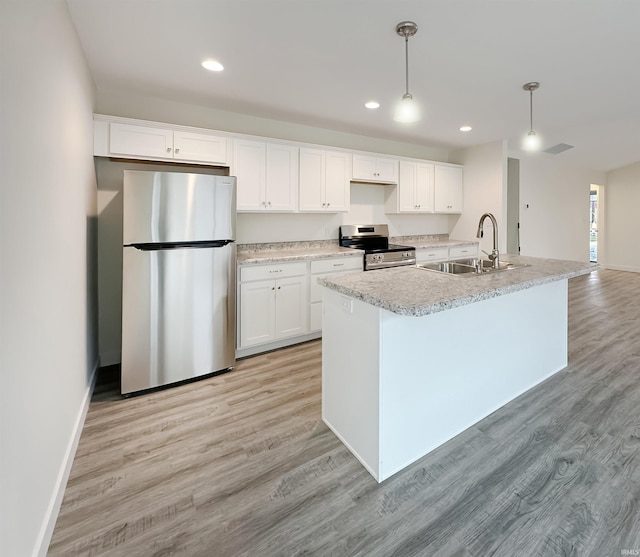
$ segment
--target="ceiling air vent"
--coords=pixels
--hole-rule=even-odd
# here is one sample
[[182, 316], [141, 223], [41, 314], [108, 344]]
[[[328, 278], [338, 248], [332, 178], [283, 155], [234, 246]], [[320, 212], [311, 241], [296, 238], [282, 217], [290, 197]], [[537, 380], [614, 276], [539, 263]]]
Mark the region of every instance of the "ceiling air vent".
[[560, 143], [556, 145], [544, 150], [545, 153], [556, 155], [568, 150], [574, 148], [574, 146], [566, 144], [567, 143]]

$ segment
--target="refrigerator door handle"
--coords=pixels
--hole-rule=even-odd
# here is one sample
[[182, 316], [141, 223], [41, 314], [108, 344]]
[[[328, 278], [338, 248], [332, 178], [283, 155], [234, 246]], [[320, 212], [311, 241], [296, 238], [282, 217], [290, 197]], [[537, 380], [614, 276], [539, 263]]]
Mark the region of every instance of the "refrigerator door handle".
[[124, 247], [132, 247], [141, 251], [153, 251], [177, 249], [202, 248], [214, 248], [223, 247], [235, 241], [227, 239], [226, 240], [204, 241], [172, 242], [146, 243], [134, 243], [125, 245]]

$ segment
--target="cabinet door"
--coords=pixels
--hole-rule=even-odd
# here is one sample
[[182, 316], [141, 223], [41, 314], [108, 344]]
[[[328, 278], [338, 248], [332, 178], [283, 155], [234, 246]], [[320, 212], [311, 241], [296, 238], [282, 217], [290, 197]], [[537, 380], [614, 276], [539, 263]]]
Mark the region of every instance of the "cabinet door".
[[416, 177], [415, 200], [419, 212], [433, 212], [434, 208], [434, 165], [418, 163], [416, 166]]
[[382, 182], [397, 183], [398, 179], [398, 161], [396, 160], [384, 158], [376, 158], [376, 171], [377, 179]]
[[376, 161], [375, 157], [353, 154], [353, 170], [352, 172], [353, 180], [372, 181], [376, 180]]
[[233, 165], [231, 174], [237, 177], [237, 211], [249, 211], [264, 210], [266, 205], [265, 196], [266, 144], [262, 142], [235, 140], [234, 144]]
[[127, 155], [139, 157], [164, 158], [173, 159], [173, 131], [159, 128], [116, 123], [110, 123], [110, 143], [109, 145], [110, 153], [116, 155]]
[[275, 320], [276, 280], [245, 283], [240, 284], [240, 336], [239, 347], [246, 347], [270, 341], [275, 338]]
[[325, 156], [325, 210], [331, 212], [348, 212], [350, 207], [350, 177], [351, 173], [350, 162], [350, 155], [340, 152], [326, 151]]
[[398, 201], [399, 205], [398, 210], [402, 212], [414, 212], [418, 210], [415, 193], [417, 180], [417, 167], [416, 163], [401, 160], [400, 165], [398, 189]]
[[308, 292], [308, 284], [306, 276], [280, 279], [276, 281], [275, 335], [276, 339], [305, 334], [308, 330], [308, 307], [309, 303]]
[[267, 144], [266, 151], [266, 181], [265, 194], [266, 210], [277, 212], [292, 212], [297, 210], [298, 170], [298, 148], [283, 145]]
[[325, 152], [323, 150], [300, 148], [299, 173], [299, 207], [300, 211], [322, 211], [325, 207]]
[[228, 165], [228, 159], [227, 138], [217, 135], [202, 134], [179, 131], [174, 131], [174, 159], [179, 160], [185, 160], [214, 163], [221, 165]]
[[436, 165], [435, 170], [434, 186], [435, 212], [452, 213], [458, 213], [462, 212], [463, 200], [463, 191], [462, 168]]

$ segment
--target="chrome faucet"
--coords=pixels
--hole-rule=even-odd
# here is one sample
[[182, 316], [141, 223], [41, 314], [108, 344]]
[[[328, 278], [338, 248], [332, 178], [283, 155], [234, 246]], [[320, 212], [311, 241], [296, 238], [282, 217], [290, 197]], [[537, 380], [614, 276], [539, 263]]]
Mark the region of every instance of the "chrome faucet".
[[499, 269], [500, 265], [499, 262], [498, 239], [498, 227], [497, 222], [493, 214], [489, 213], [486, 213], [481, 216], [478, 226], [477, 234], [477, 238], [482, 238], [484, 234], [483, 230], [483, 226], [484, 222], [487, 217], [491, 220], [493, 228], [493, 248], [491, 254], [489, 254], [483, 250], [483, 252], [487, 254], [489, 258], [493, 263], [493, 268]]

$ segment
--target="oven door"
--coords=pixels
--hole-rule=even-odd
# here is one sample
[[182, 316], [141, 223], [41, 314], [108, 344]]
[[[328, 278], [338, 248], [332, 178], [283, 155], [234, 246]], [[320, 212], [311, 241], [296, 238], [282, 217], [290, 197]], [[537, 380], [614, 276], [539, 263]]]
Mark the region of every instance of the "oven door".
[[409, 251], [410, 255], [408, 257], [406, 252], [393, 252], [371, 253], [365, 254], [364, 271], [402, 266], [415, 265], [416, 263], [415, 251]]

